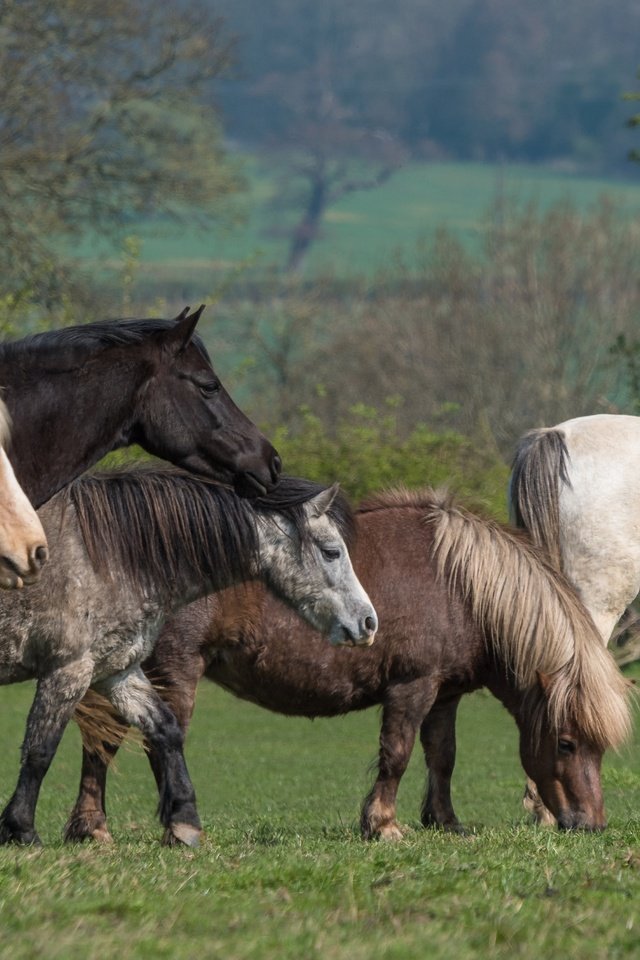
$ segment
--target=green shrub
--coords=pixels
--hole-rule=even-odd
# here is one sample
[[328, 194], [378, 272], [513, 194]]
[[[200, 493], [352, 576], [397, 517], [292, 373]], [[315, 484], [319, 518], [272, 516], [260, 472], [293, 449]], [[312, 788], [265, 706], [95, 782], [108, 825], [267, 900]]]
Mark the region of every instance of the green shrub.
[[406, 436], [400, 435], [394, 410], [381, 411], [361, 405], [352, 408], [350, 417], [339, 422], [335, 430], [329, 433], [322, 421], [307, 409], [302, 410], [302, 427], [294, 432], [282, 426], [271, 430], [269, 435], [283, 458], [285, 472], [327, 483], [338, 480], [349, 497], [356, 502], [369, 493], [401, 484], [411, 488], [446, 486], [455, 493], [501, 519], [506, 519], [506, 492], [509, 470], [499, 454], [488, 427], [476, 441], [451, 431], [437, 433], [420, 423]]

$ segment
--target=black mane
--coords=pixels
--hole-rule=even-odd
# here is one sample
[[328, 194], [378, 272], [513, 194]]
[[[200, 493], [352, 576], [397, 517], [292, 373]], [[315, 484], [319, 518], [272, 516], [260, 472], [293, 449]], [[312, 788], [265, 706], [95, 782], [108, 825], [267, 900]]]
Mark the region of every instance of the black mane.
[[[0, 359], [18, 362], [22, 356], [38, 352], [44, 360], [48, 355], [66, 350], [93, 353], [96, 349], [123, 346], [140, 343], [153, 333], [171, 329], [175, 326], [176, 319], [148, 318], [138, 319], [103, 320], [29, 335], [17, 341], [0, 344]], [[191, 340], [206, 361], [210, 363], [210, 359], [204, 343], [198, 334], [194, 334]]]

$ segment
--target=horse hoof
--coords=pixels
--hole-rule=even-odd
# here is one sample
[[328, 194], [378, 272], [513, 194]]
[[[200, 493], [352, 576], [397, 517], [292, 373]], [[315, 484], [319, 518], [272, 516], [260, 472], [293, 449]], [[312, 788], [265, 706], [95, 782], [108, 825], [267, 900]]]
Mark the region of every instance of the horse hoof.
[[43, 845], [36, 831], [35, 830], [19, 831], [10, 831], [4, 824], [0, 831], [0, 845], [7, 845], [12, 844], [24, 846], [34, 846], [39, 847]]
[[523, 806], [526, 812], [532, 816], [534, 822], [539, 826], [548, 826], [553, 827], [558, 824], [554, 816], [543, 803], [536, 789], [526, 785], [523, 799]]
[[403, 839], [404, 834], [400, 827], [395, 822], [382, 825], [369, 832], [364, 835], [365, 839], [375, 839], [387, 842], [394, 843]]
[[109, 831], [106, 827], [98, 827], [91, 832], [90, 837], [99, 844], [109, 844], [113, 843], [113, 838]]
[[103, 814], [93, 813], [86, 813], [71, 817], [64, 828], [63, 835], [65, 842], [83, 842], [87, 840], [93, 840], [101, 844], [111, 843], [113, 839], [109, 831]]
[[463, 824], [459, 823], [453, 823], [449, 824], [443, 824], [442, 828], [444, 832], [453, 834], [461, 836], [468, 836], [470, 835], [469, 831], [465, 828]]
[[202, 831], [196, 827], [183, 823], [175, 823], [166, 828], [163, 838], [162, 844], [166, 846], [175, 846], [182, 844], [194, 848], [199, 847]]

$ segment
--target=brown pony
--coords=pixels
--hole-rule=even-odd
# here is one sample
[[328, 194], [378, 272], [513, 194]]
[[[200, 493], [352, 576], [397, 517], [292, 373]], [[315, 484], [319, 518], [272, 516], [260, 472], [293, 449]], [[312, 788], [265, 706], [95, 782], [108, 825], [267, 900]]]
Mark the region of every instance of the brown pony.
[[[455, 716], [461, 695], [485, 685], [509, 710], [519, 727], [521, 761], [562, 828], [602, 829], [606, 824], [599, 772], [604, 749], [621, 744], [629, 730], [628, 686], [573, 591], [521, 534], [464, 510], [445, 496], [428, 490], [418, 493], [399, 491], [371, 498], [356, 514], [357, 541], [352, 551], [354, 567], [380, 614], [377, 641], [368, 648], [333, 649], [258, 585], [223, 592], [187, 606], [167, 624], [146, 667], [185, 730], [192, 715], [197, 681], [204, 675], [241, 697], [278, 712], [311, 717], [336, 715], [380, 704], [382, 713], [378, 777], [361, 810], [363, 836], [401, 837], [396, 818], [396, 793], [419, 731], [428, 771], [428, 786], [422, 810], [422, 823], [457, 830], [460, 826], [451, 804], [450, 783], [455, 761]], [[67, 839], [109, 839], [104, 810], [105, 764], [86, 730], [81, 792], [66, 829]], [[109, 753], [116, 751], [122, 731], [110, 735]], [[85, 704], [86, 719], [96, 720], [96, 705]], [[153, 749], [149, 756], [157, 777], [160, 773]]]

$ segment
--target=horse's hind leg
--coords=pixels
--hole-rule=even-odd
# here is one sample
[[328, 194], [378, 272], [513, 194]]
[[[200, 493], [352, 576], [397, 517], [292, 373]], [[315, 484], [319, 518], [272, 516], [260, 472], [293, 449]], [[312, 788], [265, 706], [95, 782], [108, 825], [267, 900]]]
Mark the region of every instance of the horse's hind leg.
[[396, 804], [398, 787], [409, 761], [418, 728], [435, 695], [435, 691], [431, 685], [426, 686], [423, 678], [416, 682], [394, 686], [389, 690], [384, 704], [380, 740], [378, 776], [363, 805], [361, 817], [361, 831], [364, 839], [381, 838], [388, 840], [402, 839], [402, 832], [396, 821]]
[[424, 826], [437, 826], [449, 831], [461, 832], [463, 829], [455, 814], [452, 804], [450, 788], [456, 755], [456, 736], [455, 732], [456, 714], [461, 697], [456, 697], [442, 702], [436, 702], [421, 725], [420, 736], [428, 772], [427, 788], [422, 808], [421, 819]]
[[[101, 739], [100, 743], [96, 743], [93, 737], [88, 737], [82, 718], [76, 717], [83, 739], [82, 767], [78, 797], [65, 826], [64, 837], [66, 841], [82, 841], [89, 838], [104, 843], [113, 840], [106, 824], [106, 779], [109, 766], [127, 732], [128, 726], [120, 723], [110, 714], [108, 719], [109, 727], [109, 741]], [[96, 712], [104, 708], [97, 706]]]
[[81, 699], [89, 685], [93, 666], [91, 662], [77, 661], [51, 673], [38, 681], [36, 694], [28, 718], [18, 781], [15, 791], [0, 817], [0, 843], [40, 843], [35, 828], [35, 811], [41, 784], [54, 756], [65, 728], [74, 711], [77, 702]]
[[159, 769], [158, 777], [159, 795], [159, 817], [166, 830], [162, 841], [167, 844], [182, 843], [197, 847], [201, 833], [201, 827], [196, 808], [195, 792], [187, 770], [183, 752], [184, 735], [173, 713], [160, 697], [140, 668], [136, 667], [128, 672], [119, 674], [95, 687], [106, 696], [123, 720], [138, 727], [156, 756]]

